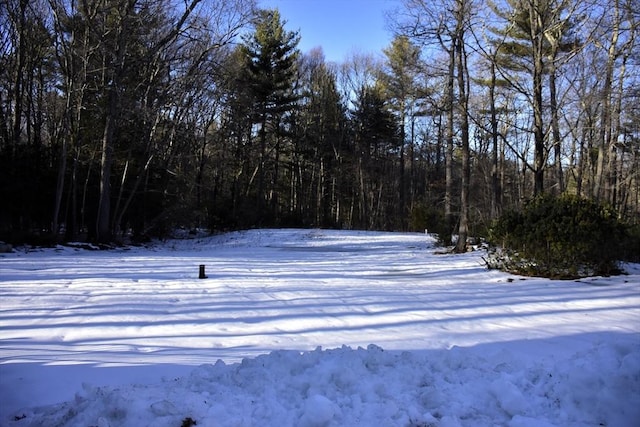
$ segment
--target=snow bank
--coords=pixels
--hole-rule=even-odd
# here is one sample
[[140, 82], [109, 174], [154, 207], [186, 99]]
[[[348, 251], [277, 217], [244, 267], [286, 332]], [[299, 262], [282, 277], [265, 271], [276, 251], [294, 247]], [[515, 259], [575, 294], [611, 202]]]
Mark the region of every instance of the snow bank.
[[503, 347], [418, 351], [385, 351], [373, 344], [366, 349], [342, 348], [307, 352], [279, 351], [228, 365], [221, 361], [211, 365], [202, 365], [183, 377], [166, 379], [158, 384], [135, 384], [118, 387], [98, 387], [86, 385], [71, 402], [19, 411], [11, 426], [177, 426], [189, 417], [200, 426], [464, 426], [502, 426], [519, 427], [561, 426], [632, 426], [640, 417], [640, 372], [638, 368], [640, 345], [621, 339], [615, 347], [602, 344], [560, 360], [546, 358], [525, 364]]

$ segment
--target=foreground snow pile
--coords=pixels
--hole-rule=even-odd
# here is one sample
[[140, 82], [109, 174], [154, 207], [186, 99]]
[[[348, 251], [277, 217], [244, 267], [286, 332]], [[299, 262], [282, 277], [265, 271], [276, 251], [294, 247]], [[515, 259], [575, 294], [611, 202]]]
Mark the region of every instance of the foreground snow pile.
[[640, 417], [640, 352], [636, 343], [613, 347], [599, 345], [560, 361], [542, 360], [532, 363], [523, 363], [507, 351], [482, 355], [477, 351], [459, 348], [417, 352], [388, 352], [373, 345], [355, 350], [348, 348], [300, 353], [292, 351], [278, 351], [229, 366], [220, 361], [213, 365], [202, 365], [182, 378], [168, 378], [159, 384], [116, 387], [85, 387], [71, 402], [24, 411], [22, 419], [9, 425], [51, 426], [60, 425], [85, 426], [178, 426], [189, 417], [200, 426], [488, 426], [502, 425], [516, 427], [567, 426], [632, 426]]
[[[505, 426], [517, 427], [576, 426], [628, 427], [638, 425], [640, 410], [640, 266], [630, 265], [628, 276], [567, 281], [521, 278], [482, 268], [480, 254], [435, 256], [432, 239], [425, 235], [314, 230], [257, 230], [186, 241], [171, 241], [159, 246], [107, 252], [63, 248], [2, 256], [0, 264], [0, 426], [156, 427], [207, 426]], [[197, 280], [198, 264], [207, 264], [208, 280]]]

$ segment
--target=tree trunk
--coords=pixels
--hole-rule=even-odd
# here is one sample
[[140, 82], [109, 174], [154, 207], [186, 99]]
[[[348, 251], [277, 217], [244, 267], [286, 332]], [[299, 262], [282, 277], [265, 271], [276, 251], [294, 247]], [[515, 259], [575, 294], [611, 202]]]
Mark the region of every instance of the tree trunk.
[[532, 53], [533, 67], [532, 71], [533, 87], [533, 129], [534, 151], [534, 166], [533, 171], [534, 181], [533, 194], [535, 195], [544, 193], [544, 175], [546, 163], [546, 152], [544, 122], [544, 102], [542, 90], [542, 80], [544, 72], [544, 38], [538, 1], [534, 1], [529, 7], [529, 13], [530, 35], [532, 46]]
[[462, 161], [461, 180], [460, 211], [458, 238], [455, 251], [459, 253], [466, 252], [467, 248], [467, 241], [469, 234], [469, 205], [470, 173], [469, 119], [468, 104], [468, 77], [467, 60], [465, 48], [464, 33], [464, 24], [466, 19], [465, 12], [465, 0], [459, 0], [458, 21], [458, 28], [457, 35], [458, 39], [456, 49], [458, 75], [457, 75], [459, 98], [461, 142]]
[[13, 95], [14, 93], [14, 110], [12, 126], [12, 148], [11, 152], [14, 156], [19, 145], [20, 141], [22, 124], [23, 96], [24, 71], [26, 59], [26, 34], [26, 11], [29, 1], [27, 0], [20, 0], [18, 44], [17, 48], [18, 52], [17, 63], [15, 69]]
[[498, 151], [499, 147], [498, 122], [497, 117], [495, 93], [497, 76], [496, 75], [496, 67], [495, 60], [491, 60], [491, 80], [489, 88], [490, 104], [490, 112], [492, 147], [491, 187], [490, 209], [491, 209], [490, 215], [493, 220], [500, 215], [502, 201], [501, 198], [502, 191], [498, 174], [499, 166]]
[[557, 102], [556, 73], [555, 67], [552, 67], [549, 78], [550, 90], [550, 98], [551, 120], [554, 154], [554, 159], [556, 174], [557, 193], [562, 194], [564, 191], [564, 183], [562, 163], [561, 152], [562, 154], [562, 146]]
[[406, 213], [406, 188], [405, 180], [406, 182], [405, 173], [405, 143], [406, 133], [405, 129], [406, 121], [406, 108], [403, 101], [403, 104], [401, 109], [400, 138], [399, 177], [399, 196], [398, 213], [400, 220], [401, 229], [405, 231], [407, 226]]
[[58, 168], [58, 172], [56, 180], [56, 190], [54, 198], [54, 205], [52, 225], [52, 233], [57, 239], [58, 233], [60, 213], [62, 201], [67, 164], [67, 138], [63, 136], [62, 139], [62, 148], [60, 154], [60, 159]]
[[113, 147], [116, 122], [117, 106], [117, 96], [115, 87], [109, 88], [108, 103], [105, 120], [105, 124], [102, 141], [102, 155], [100, 165], [100, 192], [97, 217], [96, 226], [96, 240], [103, 243], [110, 242], [112, 238], [110, 223], [111, 203], [111, 187], [110, 183], [111, 177], [111, 170], [113, 158]]
[[257, 212], [261, 215], [264, 213], [265, 189], [265, 173], [266, 151], [266, 138], [267, 134], [266, 131], [267, 119], [266, 106], [262, 113], [261, 126], [259, 135], [260, 143], [260, 150], [257, 168], [258, 168], [258, 185], [256, 199]]
[[613, 27], [611, 33], [611, 38], [608, 50], [606, 67], [605, 67], [602, 91], [602, 114], [601, 118], [597, 160], [596, 161], [596, 171], [594, 179], [594, 195], [598, 200], [607, 199], [607, 189], [605, 180], [608, 174], [606, 168], [608, 161], [609, 152], [612, 142], [612, 105], [611, 100], [615, 62], [617, 54], [617, 45], [619, 37], [620, 13], [619, 6], [619, 2], [615, 0]]
[[534, 47], [533, 90], [534, 137], [534, 195], [541, 194], [544, 192], [544, 181], [546, 158], [545, 133], [544, 128], [543, 111], [544, 107], [543, 100], [543, 75], [544, 69], [542, 44], [539, 40], [541, 35], [532, 34], [535, 40]]
[[134, 7], [137, 0], [128, 0], [124, 10], [117, 10], [118, 15], [115, 25], [115, 50], [107, 57], [105, 77], [111, 81], [106, 81], [107, 87], [107, 97], [104, 128], [102, 140], [102, 153], [100, 167], [100, 191], [96, 225], [96, 241], [101, 242], [109, 242], [113, 239], [110, 219], [111, 215], [111, 170], [113, 161], [114, 141], [119, 109], [119, 94], [124, 68], [127, 49], [128, 25], [129, 16]]
[[454, 138], [454, 108], [453, 104], [454, 96], [455, 66], [455, 57], [456, 39], [452, 39], [449, 51], [449, 62], [447, 84], [447, 106], [446, 104], [447, 118], [445, 160], [445, 192], [444, 203], [445, 235], [440, 237], [446, 246], [451, 244], [451, 236], [454, 226], [452, 207], [453, 187], [453, 160]]

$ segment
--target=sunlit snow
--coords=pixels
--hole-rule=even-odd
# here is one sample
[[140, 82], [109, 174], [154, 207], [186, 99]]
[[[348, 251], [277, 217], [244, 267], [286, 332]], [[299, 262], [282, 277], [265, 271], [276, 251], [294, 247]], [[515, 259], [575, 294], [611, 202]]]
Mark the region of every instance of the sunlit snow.
[[[484, 268], [481, 251], [460, 255], [437, 255], [433, 237], [423, 234], [317, 230], [254, 230], [157, 243], [152, 246], [103, 251], [66, 247], [15, 252], [0, 255], [0, 426], [174, 426], [196, 422], [198, 426], [588, 426], [629, 427], [640, 425], [640, 265], [627, 265], [628, 275], [567, 281], [519, 277]], [[205, 265], [208, 279], [198, 280], [198, 266]]]

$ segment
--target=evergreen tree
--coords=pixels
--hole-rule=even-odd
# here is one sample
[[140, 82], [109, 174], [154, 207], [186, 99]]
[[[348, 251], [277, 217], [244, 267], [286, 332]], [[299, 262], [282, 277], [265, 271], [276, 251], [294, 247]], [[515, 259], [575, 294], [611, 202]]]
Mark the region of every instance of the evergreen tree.
[[[301, 92], [303, 97], [300, 103], [300, 110], [296, 117], [297, 131], [295, 138], [296, 168], [299, 175], [296, 180], [299, 189], [295, 192], [305, 196], [297, 198], [303, 202], [296, 204], [295, 211], [300, 213], [306, 221], [319, 226], [331, 226], [341, 222], [339, 209], [342, 184], [342, 162], [346, 117], [345, 107], [338, 91], [335, 71], [325, 61], [321, 50], [315, 49], [303, 57], [301, 63]], [[303, 206], [310, 210], [306, 213], [300, 212]]]
[[[507, 21], [507, 28], [494, 30], [505, 39], [498, 47], [497, 61], [502, 70], [527, 73], [530, 78], [523, 83], [511, 77], [510, 82], [516, 90], [526, 96], [532, 108], [533, 114], [534, 163], [533, 167], [534, 177], [534, 194], [543, 193], [545, 184], [545, 172], [549, 150], [548, 130], [549, 126], [547, 118], [550, 114], [554, 139], [554, 143], [557, 147], [557, 163], [560, 164], [559, 153], [560, 138], [559, 133], [556, 88], [556, 74], [558, 57], [561, 52], [573, 50], [578, 43], [572, 33], [572, 17], [575, 12], [573, 4], [567, 0], [506, 0], [507, 6], [492, 4], [492, 8], [497, 15]], [[549, 100], [545, 99], [544, 75], [549, 75]], [[546, 105], [551, 105], [551, 110], [548, 115]]]
[[[280, 147], [281, 126], [285, 117], [295, 106], [295, 101], [299, 98], [294, 91], [293, 83], [296, 77], [297, 67], [299, 34], [285, 29], [278, 10], [260, 10], [254, 23], [255, 31], [244, 38], [242, 48], [246, 65], [244, 78], [253, 99], [254, 123], [259, 125], [258, 136], [260, 145], [257, 172], [258, 179], [257, 194], [258, 213], [263, 212], [265, 199], [270, 199], [273, 208], [271, 214], [277, 215], [277, 201], [275, 197], [275, 185], [278, 179], [278, 162]], [[273, 153], [274, 159], [271, 174], [269, 193], [266, 188], [267, 156]], [[272, 143], [270, 147], [267, 146], [268, 142]]]
[[352, 115], [352, 125], [354, 134], [355, 162], [356, 177], [358, 185], [358, 208], [357, 226], [372, 229], [385, 229], [390, 230], [399, 228], [398, 219], [396, 214], [397, 196], [397, 189], [395, 163], [400, 147], [398, 122], [384, 96], [380, 84], [363, 88], [356, 102], [356, 108]]
[[399, 196], [398, 213], [403, 221], [403, 228], [406, 228], [407, 198], [408, 189], [411, 205], [413, 201], [414, 187], [413, 176], [409, 175], [409, 185], [407, 185], [406, 172], [406, 158], [409, 158], [409, 171], [411, 175], [414, 171], [415, 125], [416, 116], [420, 115], [420, 101], [425, 96], [426, 91], [420, 81], [421, 74], [424, 70], [424, 65], [420, 57], [420, 48], [409, 40], [407, 36], [396, 36], [390, 46], [382, 51], [387, 58], [385, 71], [382, 75], [382, 82], [386, 95], [390, 100], [392, 109], [399, 119], [400, 162], [399, 167]]

